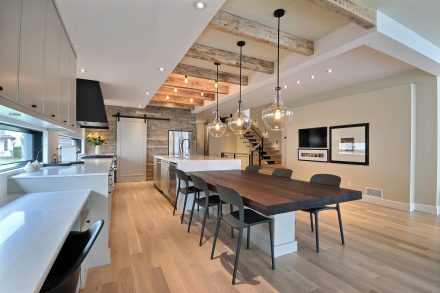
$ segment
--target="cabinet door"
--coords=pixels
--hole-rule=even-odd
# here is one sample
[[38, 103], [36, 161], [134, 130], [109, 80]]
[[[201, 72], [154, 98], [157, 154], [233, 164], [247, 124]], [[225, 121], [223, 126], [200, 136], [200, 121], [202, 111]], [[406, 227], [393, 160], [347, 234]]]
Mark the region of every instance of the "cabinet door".
[[55, 7], [52, 1], [47, 1], [46, 22], [45, 54], [45, 87], [44, 110], [46, 115], [54, 119], [58, 120], [59, 108], [59, 104], [60, 82], [59, 78], [60, 72], [60, 36], [61, 24]]
[[43, 113], [44, 97], [44, 60], [46, 9], [47, 0], [22, 0], [21, 32], [20, 43], [19, 81], [18, 103], [30, 108], [35, 111]]
[[64, 29], [60, 29], [60, 73], [59, 80], [60, 84], [59, 105], [59, 121], [63, 123], [68, 124], [68, 110], [69, 88], [69, 76], [70, 66], [69, 62], [70, 54], [70, 44]]
[[20, 24], [21, 4], [21, 0], [1, 0], [0, 3], [0, 96], [5, 97], [14, 101], [17, 101], [17, 89], [18, 91], [17, 83], [19, 42]]
[[69, 124], [72, 128], [76, 126], [76, 81], [77, 63], [77, 59], [74, 52], [72, 48], [70, 48], [69, 67], [70, 65], [69, 78], [69, 115], [68, 120], [69, 118]]

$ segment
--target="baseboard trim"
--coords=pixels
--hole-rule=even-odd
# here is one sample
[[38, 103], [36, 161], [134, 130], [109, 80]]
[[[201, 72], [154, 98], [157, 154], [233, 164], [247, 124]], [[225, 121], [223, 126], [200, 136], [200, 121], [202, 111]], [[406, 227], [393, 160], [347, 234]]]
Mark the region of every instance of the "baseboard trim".
[[405, 211], [410, 212], [414, 210], [414, 204], [400, 203], [402, 202], [393, 201], [381, 198], [371, 197], [372, 196], [363, 195], [362, 200], [363, 202], [374, 204], [391, 208]]
[[438, 215], [440, 214], [440, 206], [432, 206], [424, 204], [415, 203], [415, 210], [418, 211], [427, 213], [431, 214]]

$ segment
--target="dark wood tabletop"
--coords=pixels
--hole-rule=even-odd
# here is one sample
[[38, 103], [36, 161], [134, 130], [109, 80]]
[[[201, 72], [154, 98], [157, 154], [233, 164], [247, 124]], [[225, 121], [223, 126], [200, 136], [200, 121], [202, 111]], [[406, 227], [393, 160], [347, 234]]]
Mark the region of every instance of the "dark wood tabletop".
[[221, 184], [227, 186], [236, 190], [242, 196], [244, 205], [266, 215], [272, 215], [326, 205], [350, 201], [357, 200], [362, 198], [362, 192], [358, 191], [302, 181], [298, 180], [289, 179], [251, 172], [247, 172], [240, 170], [227, 170], [225, 171], [211, 171], [189, 172], [189, 175], [193, 174], [202, 178], [207, 182], [210, 190], [216, 191], [215, 184]]

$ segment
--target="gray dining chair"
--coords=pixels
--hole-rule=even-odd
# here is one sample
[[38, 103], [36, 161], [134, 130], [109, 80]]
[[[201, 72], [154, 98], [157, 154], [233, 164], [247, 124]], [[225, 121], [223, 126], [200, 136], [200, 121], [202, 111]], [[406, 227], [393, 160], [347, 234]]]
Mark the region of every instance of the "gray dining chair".
[[246, 172], [252, 172], [259, 173], [260, 167], [261, 166], [255, 165], [248, 165], [245, 169]]
[[[185, 196], [184, 201], [181, 218], [181, 224], [183, 223], [184, 215], [186, 207], [187, 199], [189, 194], [196, 194], [197, 189], [193, 186], [189, 186], [189, 181], [187, 173], [179, 169], [176, 169], [176, 176], [178, 180], [178, 186], [176, 191], [176, 195], [174, 204], [173, 215], [174, 215], [177, 208], [177, 203], [179, 195], [182, 194]], [[183, 185], [181, 184], [184, 183]]]
[[[302, 210], [309, 213], [310, 215], [311, 230], [315, 232], [316, 242], [316, 252], [319, 253], [319, 231], [318, 212], [325, 210], [336, 210], [338, 215], [338, 219], [339, 223], [341, 240], [343, 245], [345, 244], [343, 230], [340, 207], [339, 203], [337, 203], [336, 206], [323, 206]], [[338, 176], [330, 174], [316, 174], [311, 177], [310, 182], [313, 183], [326, 185], [331, 186], [338, 187], [340, 186], [341, 178]], [[315, 228], [314, 230], [313, 218], [313, 214], [315, 218]]]
[[242, 238], [244, 228], [247, 228], [247, 249], [249, 249], [250, 230], [251, 226], [268, 223], [269, 227], [272, 269], [275, 270], [274, 249], [272, 226], [272, 219], [247, 208], [245, 210], [242, 199], [239, 193], [233, 189], [219, 184], [217, 184], [216, 188], [221, 200], [225, 203], [231, 204], [237, 208], [237, 210], [228, 214], [223, 214], [220, 208], [220, 216], [218, 217], [212, 249], [211, 255], [211, 259], [213, 259], [216, 243], [218, 236], [220, 224], [222, 220], [235, 229], [238, 230], [239, 234], [237, 241], [236, 252], [233, 273], [232, 284], [235, 284]]
[[290, 169], [284, 168], [277, 168], [272, 172], [272, 176], [282, 177], [284, 178], [288, 178], [290, 179], [293, 173], [294, 172]]

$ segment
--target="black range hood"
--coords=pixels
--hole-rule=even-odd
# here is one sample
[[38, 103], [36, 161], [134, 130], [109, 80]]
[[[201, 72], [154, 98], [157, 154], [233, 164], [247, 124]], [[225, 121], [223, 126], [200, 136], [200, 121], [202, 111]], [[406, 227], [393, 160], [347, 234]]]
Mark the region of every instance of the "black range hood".
[[76, 105], [76, 116], [77, 124], [82, 128], [91, 128], [108, 129], [109, 127], [103, 98], [99, 82], [94, 80], [77, 79], [77, 86], [76, 90], [77, 94]]

